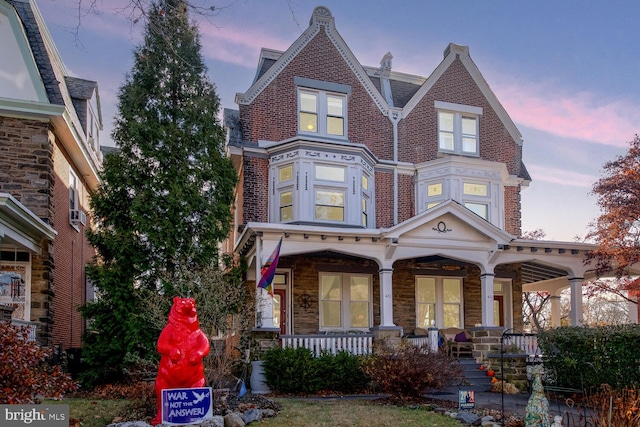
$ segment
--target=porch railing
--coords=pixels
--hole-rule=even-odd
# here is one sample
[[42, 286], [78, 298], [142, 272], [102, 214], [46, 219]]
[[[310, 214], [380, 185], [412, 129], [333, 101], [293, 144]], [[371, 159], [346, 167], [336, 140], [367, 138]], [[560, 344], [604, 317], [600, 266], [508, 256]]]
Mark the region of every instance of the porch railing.
[[13, 325], [28, 329], [28, 338], [27, 336], [28, 341], [36, 341], [37, 331], [38, 325], [36, 322], [32, 322], [21, 320], [15, 319], [11, 319], [11, 322]]
[[280, 335], [281, 347], [289, 347], [296, 348], [303, 347], [309, 349], [316, 357], [320, 356], [322, 352], [327, 352], [335, 354], [343, 350], [355, 355], [364, 355], [372, 353], [373, 334], [366, 333], [360, 334], [346, 334], [324, 335]]
[[537, 336], [534, 334], [505, 334], [503, 344], [505, 351], [509, 351], [509, 347], [516, 347], [520, 351], [524, 352], [531, 358], [533, 357], [538, 358], [542, 356], [542, 354], [538, 344]]

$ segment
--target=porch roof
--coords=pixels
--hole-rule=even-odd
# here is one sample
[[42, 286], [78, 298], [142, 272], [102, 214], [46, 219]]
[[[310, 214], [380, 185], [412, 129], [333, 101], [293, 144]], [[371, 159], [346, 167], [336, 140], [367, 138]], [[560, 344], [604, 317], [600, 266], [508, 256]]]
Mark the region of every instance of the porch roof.
[[43, 221], [11, 195], [7, 193], [0, 193], [0, 242], [12, 244], [38, 254], [41, 249], [41, 243], [43, 239], [53, 240], [57, 233], [52, 227]]

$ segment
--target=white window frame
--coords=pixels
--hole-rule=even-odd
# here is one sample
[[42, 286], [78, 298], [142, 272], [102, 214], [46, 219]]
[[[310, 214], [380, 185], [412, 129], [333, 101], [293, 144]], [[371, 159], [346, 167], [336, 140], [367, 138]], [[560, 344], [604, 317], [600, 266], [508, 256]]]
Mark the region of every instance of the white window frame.
[[71, 168], [69, 171], [69, 222], [72, 227], [78, 231], [80, 230], [76, 223], [72, 222], [71, 217], [71, 211], [74, 210], [80, 211], [79, 181], [77, 176]]
[[[295, 164], [290, 162], [291, 163], [282, 164], [277, 167], [275, 175], [273, 179], [274, 181], [273, 188], [274, 202], [277, 206], [276, 222], [281, 223], [289, 222], [294, 220], [295, 216], [293, 212], [295, 212], [296, 200], [295, 184], [297, 168]], [[282, 220], [282, 209], [281, 196], [286, 193], [291, 191], [292, 195], [292, 218], [288, 220]], [[292, 176], [290, 180], [280, 181], [280, 172], [287, 167], [292, 167]]]
[[[304, 88], [298, 88], [298, 105], [297, 109], [298, 113], [298, 133], [303, 134], [314, 135], [333, 138], [347, 139], [347, 94]], [[316, 100], [316, 112], [310, 112], [316, 114], [317, 122], [317, 127], [316, 131], [303, 129], [300, 123], [301, 112], [305, 112], [302, 108], [301, 94], [306, 94], [315, 96]], [[338, 98], [342, 100], [343, 107], [341, 116], [329, 114], [328, 101], [330, 97]], [[328, 120], [333, 117], [342, 118], [342, 134], [329, 133]]]
[[[492, 198], [491, 191], [491, 182], [486, 181], [463, 179], [461, 184], [462, 204], [470, 210], [487, 221], [491, 221], [491, 202]], [[486, 190], [486, 195], [474, 195], [465, 191], [465, 184], [485, 186]], [[475, 211], [469, 204], [483, 206], [485, 207], [486, 215], [484, 216]]]
[[[363, 157], [357, 154], [352, 154], [327, 155], [323, 152], [315, 150], [298, 150], [294, 148], [290, 151], [284, 152], [270, 158], [269, 220], [273, 223], [314, 223], [332, 225], [336, 224], [355, 227], [363, 227], [363, 197], [367, 200], [366, 212], [367, 222], [366, 228], [375, 228], [375, 203], [374, 192], [375, 186], [373, 166]], [[343, 221], [316, 218], [316, 191], [341, 192], [344, 198]], [[332, 179], [316, 179], [316, 166], [337, 167], [344, 169], [344, 181], [340, 182]], [[287, 191], [292, 191], [292, 218], [285, 220], [281, 220], [281, 195]], [[279, 177], [280, 169], [289, 165], [293, 165], [293, 178], [284, 182], [280, 182]], [[368, 188], [364, 191], [362, 177], [367, 177]]]
[[[475, 157], [479, 157], [480, 138], [479, 131], [479, 123], [482, 112], [482, 108], [478, 107], [439, 101], [435, 101], [434, 106], [436, 110], [438, 127], [438, 134], [437, 138], [438, 144], [438, 152], [462, 155]], [[443, 148], [440, 142], [440, 136], [442, 132], [448, 132], [441, 129], [441, 113], [450, 114], [453, 116], [453, 128], [452, 132], [454, 145], [453, 149]], [[471, 119], [475, 120], [475, 149], [472, 151], [465, 151], [463, 143], [463, 128], [462, 123], [463, 119]]]
[[[352, 330], [369, 331], [373, 324], [373, 296], [372, 275], [368, 274], [331, 272], [319, 272], [318, 289], [319, 312], [318, 321], [320, 331], [330, 331], [341, 330], [345, 331]], [[340, 326], [323, 326], [322, 291], [321, 286], [322, 278], [326, 276], [336, 276], [340, 277], [340, 291], [341, 295], [340, 304]], [[368, 320], [368, 326], [364, 327], [354, 327], [350, 326], [351, 312], [351, 288], [350, 283], [352, 277], [357, 277], [366, 278], [368, 282]]]
[[[434, 276], [420, 275], [415, 277], [415, 284], [414, 288], [415, 292], [415, 305], [416, 327], [429, 327], [432, 325], [426, 325], [418, 324], [419, 303], [418, 302], [418, 281], [421, 279], [433, 279], [435, 282], [435, 327], [440, 328], [446, 328], [454, 325], [445, 325], [444, 321], [445, 317], [445, 305], [459, 305], [459, 325], [454, 327], [458, 327], [462, 328], [464, 324], [464, 303], [463, 282], [463, 278], [452, 276]], [[460, 293], [460, 302], [455, 304], [444, 302], [444, 280], [455, 280], [459, 281]]]

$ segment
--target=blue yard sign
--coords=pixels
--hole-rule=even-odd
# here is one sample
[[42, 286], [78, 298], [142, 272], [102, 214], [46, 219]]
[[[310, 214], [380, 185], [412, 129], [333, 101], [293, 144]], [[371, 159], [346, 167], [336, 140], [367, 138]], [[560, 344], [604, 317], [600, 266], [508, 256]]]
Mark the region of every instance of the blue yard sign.
[[213, 417], [212, 396], [212, 389], [209, 387], [201, 388], [186, 388], [166, 389], [162, 390], [162, 422], [168, 425], [184, 425], [201, 423], [205, 419]]

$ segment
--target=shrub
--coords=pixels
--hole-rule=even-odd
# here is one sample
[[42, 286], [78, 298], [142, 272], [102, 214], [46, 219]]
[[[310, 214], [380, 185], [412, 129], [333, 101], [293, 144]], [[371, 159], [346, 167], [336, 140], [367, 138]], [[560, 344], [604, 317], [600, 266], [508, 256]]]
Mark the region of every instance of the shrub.
[[328, 353], [324, 353], [317, 360], [318, 367], [317, 371], [320, 375], [319, 386], [320, 390], [328, 390], [341, 393], [353, 393], [361, 391], [367, 388], [369, 381], [363, 370], [363, 357], [353, 355], [346, 351], [341, 351], [334, 355]]
[[441, 388], [454, 382], [463, 376], [462, 368], [454, 358], [441, 352], [432, 352], [428, 346], [416, 346], [409, 344], [404, 344], [398, 347], [392, 347], [383, 342], [377, 350], [375, 355], [369, 357], [366, 361], [364, 371], [370, 377], [373, 384], [379, 391], [390, 394], [399, 398], [414, 398], [419, 397], [431, 388]]
[[343, 351], [335, 355], [324, 353], [319, 357], [314, 357], [310, 350], [303, 348], [288, 348], [274, 347], [263, 353], [263, 368], [267, 385], [274, 391], [293, 394], [302, 393], [312, 394], [321, 391], [331, 391], [343, 393], [350, 393], [360, 391], [366, 388], [368, 380], [364, 373], [361, 365], [362, 357], [352, 355], [347, 352]]
[[597, 388], [602, 384], [609, 384], [615, 389], [621, 389], [627, 387], [634, 387], [640, 384], [640, 370], [628, 368], [637, 365], [638, 361], [637, 349], [640, 345], [640, 324], [596, 327], [563, 327], [541, 332], [538, 337], [539, 345], [545, 357], [545, 380], [557, 386], [587, 390]]
[[76, 383], [62, 370], [61, 366], [50, 363], [54, 355], [54, 350], [40, 347], [36, 342], [28, 341], [28, 332], [25, 328], [17, 327], [6, 321], [0, 321], [0, 347], [3, 353], [0, 359], [0, 403], [6, 404], [31, 403], [35, 402], [39, 396], [51, 398], [59, 398], [66, 392], [75, 391]]

